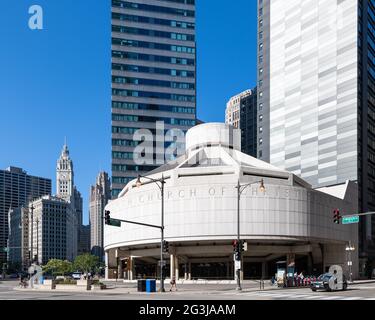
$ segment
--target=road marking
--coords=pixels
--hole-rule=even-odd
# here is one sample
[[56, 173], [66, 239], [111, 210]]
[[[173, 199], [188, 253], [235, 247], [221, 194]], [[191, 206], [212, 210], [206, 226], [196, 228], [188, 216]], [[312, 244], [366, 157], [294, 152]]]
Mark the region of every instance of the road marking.
[[367, 298], [363, 300], [371, 300], [371, 301], [375, 300], [375, 298]]
[[268, 297], [279, 298], [285, 297], [285, 294], [260, 294], [260, 296]]
[[331, 296], [323, 298], [320, 300], [341, 300], [342, 297], [338, 296]]
[[324, 296], [320, 296], [312, 295], [307, 298], [308, 299], [313, 300], [314, 299], [319, 300], [323, 298], [324, 298]]
[[341, 299], [342, 300], [361, 300], [364, 298], [362, 297], [348, 297]]

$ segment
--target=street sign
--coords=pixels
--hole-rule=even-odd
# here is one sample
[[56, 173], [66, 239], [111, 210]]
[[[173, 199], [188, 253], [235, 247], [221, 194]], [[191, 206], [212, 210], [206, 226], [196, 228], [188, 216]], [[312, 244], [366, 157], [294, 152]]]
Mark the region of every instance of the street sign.
[[117, 227], [121, 227], [121, 221], [120, 221], [116, 219], [110, 219], [109, 224], [111, 226]]
[[358, 224], [360, 220], [360, 217], [357, 215], [353, 216], [347, 216], [342, 218], [342, 224], [346, 225], [347, 224]]
[[5, 252], [9, 252], [9, 248], [8, 247], [4, 247], [6, 248], [3, 248], [4, 253]]

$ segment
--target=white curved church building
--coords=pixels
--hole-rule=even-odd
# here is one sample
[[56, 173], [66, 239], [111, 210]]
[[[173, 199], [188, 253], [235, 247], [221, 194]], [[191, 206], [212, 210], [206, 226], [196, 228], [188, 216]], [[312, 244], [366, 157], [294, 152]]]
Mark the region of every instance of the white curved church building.
[[[270, 277], [276, 272], [276, 261], [294, 262], [298, 272], [303, 271], [307, 274], [323, 272], [333, 264], [340, 264], [347, 270], [347, 253], [345, 249], [349, 242], [357, 248], [358, 232], [357, 225], [338, 225], [333, 223], [333, 210], [339, 208], [341, 215], [356, 213], [356, 184], [351, 182], [314, 191], [310, 185], [297, 176], [251, 157], [241, 152], [239, 131], [223, 124], [203, 124], [189, 130], [186, 139], [186, 154], [175, 162], [169, 163], [147, 175], [154, 179], [166, 178], [165, 191], [165, 238], [169, 243], [169, 254], [164, 255], [167, 262], [167, 276], [175, 276], [179, 279], [234, 279], [233, 242], [237, 237], [237, 184], [256, 182], [242, 193], [240, 204], [240, 237], [248, 242], [248, 250], [243, 254], [242, 275], [244, 279]], [[121, 278], [132, 280], [141, 277], [158, 277], [158, 263], [160, 256], [160, 230], [135, 225], [123, 224], [121, 228], [106, 226], [104, 237], [108, 278]], [[135, 180], [128, 184], [116, 200], [110, 202], [105, 209], [111, 211], [111, 218], [115, 218], [156, 225], [161, 224], [161, 205], [160, 190], [155, 183], [147, 183], [137, 188]], [[358, 274], [356, 251], [352, 256], [354, 278]], [[264, 178], [265, 193], [261, 191], [257, 182]]]

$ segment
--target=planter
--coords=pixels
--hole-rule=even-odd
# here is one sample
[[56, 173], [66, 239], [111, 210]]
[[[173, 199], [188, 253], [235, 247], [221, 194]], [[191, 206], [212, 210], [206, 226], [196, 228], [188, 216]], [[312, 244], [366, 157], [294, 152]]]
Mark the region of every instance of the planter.
[[39, 286], [43, 289], [53, 290], [56, 289], [56, 284], [55, 280], [44, 280], [42, 285]]
[[95, 285], [91, 285], [91, 289], [92, 291], [96, 291], [105, 290], [106, 289], [106, 285], [102, 284], [93, 284]]
[[94, 281], [90, 280], [77, 280], [77, 287], [79, 287], [81, 289], [87, 290], [91, 290], [92, 282]]
[[83, 290], [82, 287], [80, 287], [76, 285], [67, 285], [57, 284], [55, 289], [58, 290], [76, 291], [81, 291]]

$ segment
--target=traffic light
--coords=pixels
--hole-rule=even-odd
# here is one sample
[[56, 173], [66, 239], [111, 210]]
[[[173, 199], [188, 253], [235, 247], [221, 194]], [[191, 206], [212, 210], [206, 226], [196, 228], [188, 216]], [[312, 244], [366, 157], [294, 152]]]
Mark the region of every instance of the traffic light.
[[235, 260], [237, 261], [241, 261], [241, 253], [238, 249], [235, 253]]
[[105, 211], [105, 223], [106, 225], [110, 225], [111, 218], [110, 217], [110, 211]]
[[165, 241], [163, 243], [163, 252], [165, 253], [169, 253], [169, 242]]
[[333, 213], [334, 215], [334, 223], [336, 224], [340, 224], [341, 222], [341, 218], [339, 209], [335, 209]]
[[236, 240], [234, 240], [232, 244], [233, 246], [233, 251], [236, 252], [238, 251], [238, 241]]
[[245, 250], [245, 242], [244, 241], [240, 241], [240, 252], [244, 252]]
[[241, 240], [240, 242], [236, 240], [234, 241], [233, 242], [233, 247], [235, 256], [235, 260], [240, 261], [241, 259], [241, 242], [242, 244]]

